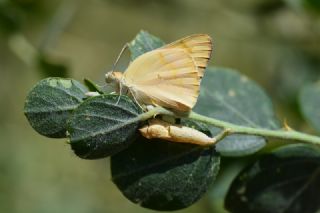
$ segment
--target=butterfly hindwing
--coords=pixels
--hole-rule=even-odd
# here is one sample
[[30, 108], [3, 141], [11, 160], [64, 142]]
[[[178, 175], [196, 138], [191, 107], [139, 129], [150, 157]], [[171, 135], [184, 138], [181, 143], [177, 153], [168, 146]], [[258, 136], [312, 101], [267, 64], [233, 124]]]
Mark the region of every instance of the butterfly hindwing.
[[210, 36], [206, 34], [194, 34], [196, 35], [191, 35], [161, 47], [163, 49], [177, 48], [181, 48], [183, 49], [192, 56], [199, 72], [200, 77], [203, 77], [205, 69], [211, 56], [212, 50], [212, 40]]

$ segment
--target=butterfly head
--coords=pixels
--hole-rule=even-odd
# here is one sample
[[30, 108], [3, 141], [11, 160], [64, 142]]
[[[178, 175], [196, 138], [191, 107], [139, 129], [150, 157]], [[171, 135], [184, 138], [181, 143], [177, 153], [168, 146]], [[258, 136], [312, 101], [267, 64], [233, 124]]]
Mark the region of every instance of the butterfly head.
[[123, 77], [123, 76], [122, 72], [117, 72], [112, 71], [108, 72], [105, 76], [106, 83], [110, 83], [114, 82], [116, 83], [120, 83]]

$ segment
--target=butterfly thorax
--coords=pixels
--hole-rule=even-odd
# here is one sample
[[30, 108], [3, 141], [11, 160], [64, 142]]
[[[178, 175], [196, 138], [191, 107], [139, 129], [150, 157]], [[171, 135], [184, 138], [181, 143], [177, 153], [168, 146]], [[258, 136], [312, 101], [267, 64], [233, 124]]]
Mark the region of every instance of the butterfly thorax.
[[122, 79], [123, 81], [123, 76], [122, 72], [117, 72], [111, 71], [107, 73], [106, 73], [105, 77], [106, 83], [119, 83], [117, 84], [121, 83]]
[[116, 92], [119, 94], [126, 94], [128, 90], [128, 87], [125, 81], [125, 79], [122, 72], [118, 72], [110, 71], [112, 72], [108, 72], [105, 76], [106, 83], [114, 83], [116, 88]]

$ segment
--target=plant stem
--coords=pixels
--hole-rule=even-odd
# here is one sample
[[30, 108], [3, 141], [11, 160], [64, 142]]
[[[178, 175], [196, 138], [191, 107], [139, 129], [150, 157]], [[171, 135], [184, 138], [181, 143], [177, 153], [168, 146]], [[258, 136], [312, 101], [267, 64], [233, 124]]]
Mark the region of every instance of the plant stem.
[[218, 127], [226, 129], [228, 128], [230, 130], [229, 134], [243, 134], [261, 136], [265, 137], [282, 139], [293, 140], [297, 140], [302, 142], [315, 144], [320, 145], [320, 137], [315, 136], [303, 133], [289, 129], [273, 130], [261, 128], [257, 128], [249, 127], [238, 125], [223, 121], [212, 118], [207, 117], [194, 112], [192, 112], [188, 115], [190, 119], [195, 120], [209, 124]]
[[290, 140], [296, 140], [301, 142], [313, 144], [320, 145], [320, 137], [315, 136], [303, 133], [291, 129], [269, 130], [271, 129], [258, 128], [248, 127], [234, 124], [216, 119], [204, 116], [194, 112], [191, 112], [187, 115], [180, 115], [171, 111], [165, 109], [161, 107], [157, 107], [141, 115], [140, 118], [142, 120], [146, 120], [157, 115], [162, 114], [177, 117], [186, 117], [190, 119], [205, 123], [212, 126], [218, 127], [224, 129], [229, 129], [225, 134], [229, 135], [234, 134], [238, 134], [253, 135], [271, 138], [274, 138]]

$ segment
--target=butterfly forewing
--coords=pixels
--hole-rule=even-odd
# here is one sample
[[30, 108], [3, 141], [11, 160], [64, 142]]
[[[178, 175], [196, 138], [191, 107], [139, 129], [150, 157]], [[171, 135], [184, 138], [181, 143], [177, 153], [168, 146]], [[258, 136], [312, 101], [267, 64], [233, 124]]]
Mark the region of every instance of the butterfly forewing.
[[146, 104], [154, 104], [182, 111], [189, 111], [195, 104], [199, 93], [200, 81], [200, 77], [194, 60], [192, 56], [182, 48], [161, 48], [142, 55], [132, 62], [124, 74], [126, 84], [131, 90], [136, 99]]
[[169, 48], [181, 48], [183, 49], [192, 56], [199, 72], [200, 77], [203, 77], [205, 69], [211, 56], [212, 50], [212, 41], [210, 36], [206, 34], [196, 34], [181, 39], [169, 44], [162, 47], [162, 49]]

